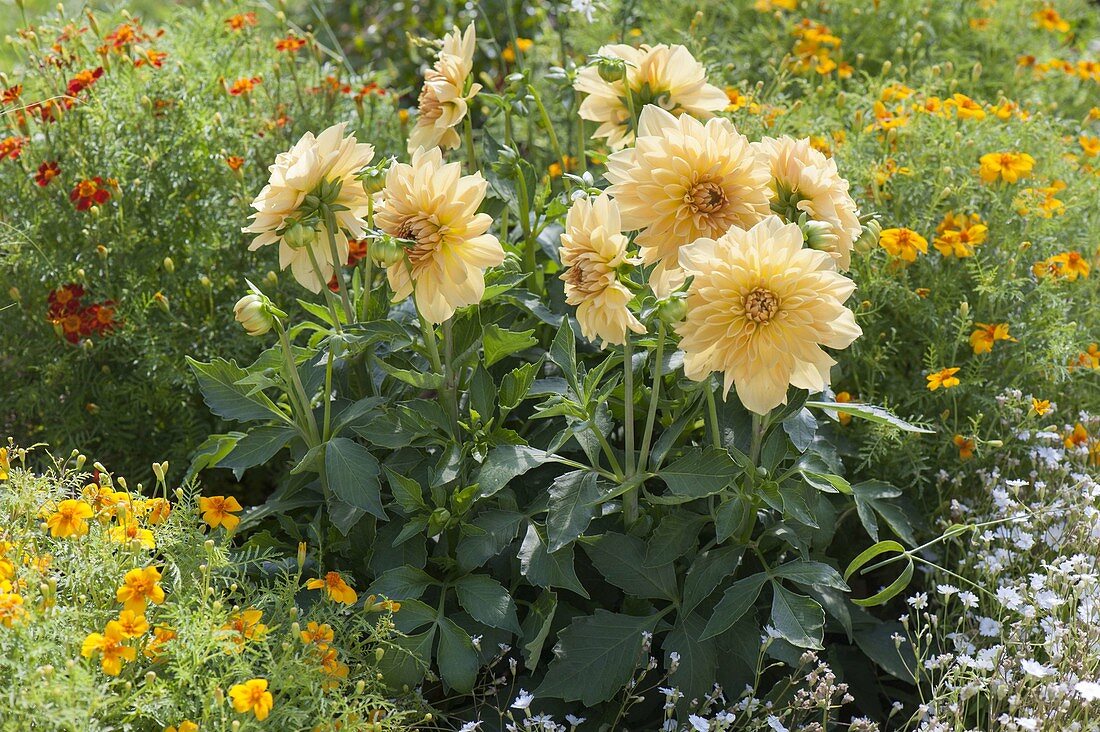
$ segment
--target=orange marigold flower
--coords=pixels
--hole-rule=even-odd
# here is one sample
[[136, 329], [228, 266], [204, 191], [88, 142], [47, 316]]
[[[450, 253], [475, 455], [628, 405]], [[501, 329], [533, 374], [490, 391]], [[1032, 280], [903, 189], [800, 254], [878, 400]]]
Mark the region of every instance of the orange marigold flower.
[[130, 610], [123, 610], [117, 619], [121, 634], [125, 638], [135, 638], [143, 635], [149, 630], [149, 625], [145, 618], [144, 614]]
[[959, 371], [961, 367], [949, 367], [930, 374], [926, 376], [928, 390], [934, 391], [942, 387], [945, 389], [952, 388], [960, 384], [960, 379], [955, 376]]
[[[853, 402], [852, 395], [846, 391], [843, 391], [836, 393], [835, 398], [836, 403], [844, 404]], [[842, 412], [838, 412], [837, 415], [839, 423], [843, 426], [847, 426], [851, 422], [852, 418], [850, 414]]]
[[1051, 411], [1051, 404], [1050, 400], [1042, 400], [1032, 397], [1031, 402], [1030, 413], [1039, 416], [1044, 416]]
[[224, 21], [226, 26], [233, 31], [240, 31], [246, 28], [257, 25], [258, 21], [257, 16], [255, 12], [247, 12], [233, 15], [228, 18]]
[[233, 82], [228, 88], [228, 93], [233, 96], [240, 96], [250, 93], [258, 85], [262, 83], [262, 78], [257, 76], [252, 77], [242, 77]]
[[165, 728], [163, 732], [199, 732], [199, 728], [197, 724], [189, 720], [185, 720], [177, 726], [173, 725]]
[[268, 690], [268, 682], [264, 679], [252, 679], [242, 684], [233, 685], [228, 692], [235, 711], [239, 713], [253, 712], [257, 720], [262, 721], [267, 718], [273, 706], [273, 695]]
[[113, 541], [119, 543], [128, 543], [132, 541], [137, 541], [140, 546], [151, 550], [156, 548], [156, 544], [154, 536], [151, 530], [141, 528], [135, 520], [129, 518], [120, 525], [111, 528], [108, 532], [109, 538]]
[[973, 456], [976, 445], [975, 440], [971, 438], [967, 438], [957, 433], [953, 438], [953, 444], [958, 448], [960, 460], [967, 460]]
[[305, 46], [307, 41], [303, 38], [291, 34], [276, 41], [275, 46], [276, 50], [282, 52], [292, 53], [296, 52]]
[[113, 676], [119, 675], [124, 661], [131, 662], [136, 659], [136, 650], [129, 646], [125, 645], [125, 636], [121, 625], [116, 621], [109, 621], [103, 634], [97, 633], [92, 633], [87, 636], [82, 644], [81, 655], [86, 658], [90, 658], [97, 653], [101, 655], [101, 666], [104, 673]]
[[954, 93], [951, 98], [944, 103], [944, 107], [949, 107], [954, 110], [959, 119], [980, 120], [986, 118], [986, 113], [983, 107], [969, 96], [959, 93]]
[[60, 502], [53, 513], [47, 518], [47, 526], [52, 536], [62, 538], [73, 536], [82, 536], [88, 534], [88, 525], [87, 520], [93, 516], [92, 507], [84, 501], [72, 499], [68, 499]]
[[984, 323], [975, 323], [975, 329], [971, 334], [969, 340], [975, 355], [991, 352], [995, 342], [1000, 340], [1016, 342], [1016, 339], [1009, 335], [1009, 323], [988, 324]]
[[156, 567], [150, 566], [143, 568], [137, 568], [130, 570], [125, 574], [123, 584], [116, 590], [116, 600], [124, 605], [125, 609], [143, 613], [148, 603], [162, 604], [166, 596], [160, 585], [161, 574]]
[[48, 161], [40, 164], [35, 175], [35, 182], [38, 186], [43, 187], [47, 186], [53, 179], [60, 175], [61, 170], [57, 161]]
[[1081, 147], [1085, 156], [1092, 157], [1100, 155], [1100, 137], [1092, 137], [1085, 135], [1081, 135], [1078, 139], [1079, 144]]
[[74, 96], [90, 86], [103, 75], [104, 71], [102, 67], [98, 67], [93, 70], [84, 70], [79, 72], [68, 82], [67, 89], [69, 95]]
[[228, 531], [232, 531], [240, 522], [240, 518], [231, 514], [244, 510], [235, 497], [213, 496], [212, 497], [199, 497], [199, 507], [203, 520], [212, 528], [224, 527]]
[[344, 580], [338, 572], [328, 572], [324, 578], [318, 578], [309, 580], [306, 585], [307, 589], [313, 590], [324, 589], [328, 597], [334, 601], [349, 605], [354, 604], [357, 600], [357, 593]]
[[0, 591], [0, 625], [10, 628], [17, 622], [21, 620], [26, 614], [23, 598], [16, 592], [10, 591], [11, 587], [6, 585], [9, 589]]
[[246, 641], [259, 639], [267, 633], [268, 627], [261, 622], [263, 613], [260, 609], [250, 608], [232, 614], [226, 624], [222, 626], [222, 630], [233, 631], [231, 639], [238, 645], [244, 645]]
[[111, 197], [102, 177], [97, 176], [91, 179], [85, 179], [79, 182], [72, 190], [69, 197], [74, 204], [76, 209], [81, 211], [89, 209], [94, 205], [102, 205]]
[[23, 149], [28, 142], [28, 138], [19, 136], [10, 136], [0, 139], [0, 161], [6, 158], [14, 160], [20, 157]]
[[1077, 448], [1086, 445], [1089, 439], [1089, 435], [1085, 427], [1079, 422], [1064, 436], [1064, 446], [1070, 449]]
[[315, 621], [309, 621], [305, 630], [300, 630], [300, 637], [303, 643], [324, 647], [332, 643], [334, 636], [334, 632], [330, 625], [326, 624], [319, 624]]
[[943, 256], [963, 258], [973, 256], [975, 247], [983, 243], [988, 232], [988, 228], [978, 214], [957, 214], [949, 211], [937, 227], [933, 244]]
[[1034, 158], [1027, 153], [1009, 152], [986, 153], [980, 157], [979, 175], [984, 183], [993, 183], [999, 180], [1008, 183], [1014, 183], [1030, 174], [1035, 164]]
[[235, 155], [226, 156], [225, 162], [230, 169], [235, 172], [239, 171], [245, 163], [245, 159], [243, 157]]
[[177, 633], [169, 627], [164, 625], [157, 625], [153, 631], [153, 637], [146, 644], [142, 653], [147, 657], [154, 660], [159, 657], [163, 651], [163, 647], [169, 642], [177, 637]]
[[1058, 275], [1065, 278], [1070, 281], [1076, 281], [1079, 277], [1088, 278], [1091, 268], [1091, 264], [1078, 252], [1072, 251], [1062, 253], [1050, 258], [1050, 262], [1057, 267]]
[[890, 228], [882, 231], [878, 242], [890, 255], [908, 262], [916, 261], [918, 254], [926, 254], [928, 247], [927, 240], [918, 233], [908, 228]]
[[156, 69], [162, 68], [164, 60], [168, 57], [168, 53], [152, 49], [147, 49], [142, 51], [142, 55], [134, 61], [134, 66], [139, 68], [146, 65]]
[[1049, 31], [1063, 33], [1070, 30], [1070, 25], [1058, 12], [1053, 6], [1047, 4], [1041, 9], [1032, 14], [1032, 18], [1035, 23], [1036, 27]]
[[23, 84], [18, 84], [0, 90], [0, 103], [5, 104], [11, 104], [17, 101], [21, 96], [23, 89]]

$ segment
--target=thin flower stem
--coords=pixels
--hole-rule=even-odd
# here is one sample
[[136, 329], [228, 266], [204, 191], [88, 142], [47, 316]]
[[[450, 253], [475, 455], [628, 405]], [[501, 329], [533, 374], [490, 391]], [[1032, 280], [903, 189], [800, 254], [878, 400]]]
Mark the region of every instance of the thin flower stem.
[[478, 172], [478, 166], [476, 152], [473, 139], [471, 114], [468, 110], [464, 120], [464, 135], [465, 139], [469, 174], [472, 175]]
[[749, 458], [753, 465], [756, 465], [759, 460], [762, 444], [764, 434], [767, 428], [766, 416], [753, 413], [752, 417], [751, 438]]
[[333, 361], [333, 348], [330, 341], [326, 363], [324, 400], [323, 441], [327, 442], [331, 436], [331, 416]]
[[439, 354], [434, 327], [430, 324], [418, 310], [418, 316], [423, 338], [428, 351], [428, 356], [434, 372], [442, 374], [442, 365]]
[[298, 372], [292, 346], [286, 331], [281, 322], [276, 317], [275, 325], [283, 352], [286, 367], [292, 388], [289, 393], [293, 402], [297, 403], [296, 408], [302, 413], [300, 417], [305, 423], [311, 447], [320, 443], [320, 437], [314, 415], [310, 406], [310, 401], [306, 393]]
[[[642, 469], [646, 467], [657, 416], [663, 374], [662, 372], [666, 330], [664, 321], [658, 321], [658, 338], [655, 353], [655, 363], [653, 369], [653, 378], [648, 412], [638, 464]], [[656, 466], [653, 466], [653, 471], [656, 472]]]
[[[334, 328], [338, 333], [342, 333], [342, 328], [340, 316], [335, 304], [333, 296], [326, 283], [321, 281], [321, 290], [327, 307], [333, 320]], [[311, 245], [307, 244], [306, 249], [315, 273], [319, 280], [321, 279], [321, 270], [315, 253]]]
[[624, 359], [623, 363], [624, 375], [624, 408], [625, 416], [624, 420], [625, 436], [625, 463], [627, 475], [633, 475], [635, 471], [634, 454], [635, 433], [634, 416], [633, 351], [631, 339], [628, 334], [624, 342]]
[[[548, 135], [551, 147], [562, 167], [563, 174], [568, 171], [568, 167], [566, 158], [561, 148], [553, 125], [546, 109], [537, 90], [534, 85], [528, 84], [528, 88], [539, 112], [542, 124]], [[571, 184], [568, 178], [563, 175], [562, 180], [567, 191], [571, 189]]]
[[596, 438], [609, 462], [615, 475], [617, 480], [621, 481], [623, 478], [623, 473], [620, 465], [611, 447], [606, 438], [590, 420], [589, 425], [589, 429]]
[[442, 325], [444, 348], [443, 370], [445, 407], [452, 420], [454, 435], [456, 440], [460, 439], [457, 387], [457, 376], [453, 364], [453, 343], [452, 324], [453, 318], [448, 318]]
[[344, 313], [349, 324], [355, 321], [354, 313], [341, 270], [336, 238], [337, 223], [333, 214], [328, 211], [326, 225], [330, 254], [332, 258], [335, 278], [337, 282]]
[[708, 410], [711, 439], [713, 447], [717, 449], [721, 449], [721, 443], [717, 413], [716, 401], [714, 396], [714, 392], [710, 387], [709, 380], [704, 386]]

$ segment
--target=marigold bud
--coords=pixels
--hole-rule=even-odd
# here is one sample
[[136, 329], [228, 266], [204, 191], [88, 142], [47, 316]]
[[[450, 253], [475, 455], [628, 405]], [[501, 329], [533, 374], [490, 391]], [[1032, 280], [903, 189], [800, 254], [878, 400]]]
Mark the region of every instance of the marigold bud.
[[175, 265], [173, 260], [169, 257], [165, 257], [163, 261], [163, 266], [166, 272], [170, 274], [174, 273], [175, 269]]

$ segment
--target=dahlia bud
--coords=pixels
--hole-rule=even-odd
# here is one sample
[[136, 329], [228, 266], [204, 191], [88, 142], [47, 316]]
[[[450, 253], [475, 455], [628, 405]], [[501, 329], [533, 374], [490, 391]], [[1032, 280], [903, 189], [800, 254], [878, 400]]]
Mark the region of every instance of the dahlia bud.
[[382, 267], [389, 267], [401, 261], [404, 255], [404, 249], [399, 242], [391, 237], [385, 236], [373, 240], [369, 246], [369, 252], [372, 259], [377, 266]]
[[311, 227], [306, 226], [300, 222], [295, 221], [286, 229], [283, 235], [283, 240], [291, 249], [300, 249], [313, 244], [316, 240], [317, 236], [317, 232]]
[[265, 276], [265, 283], [272, 287], [277, 286], [278, 282], [278, 276], [276, 272], [269, 270]]
[[249, 293], [238, 300], [234, 308], [235, 319], [244, 327], [249, 336], [261, 336], [270, 331], [274, 323], [274, 318], [267, 305], [266, 299], [263, 295]]
[[675, 297], [662, 301], [657, 308], [657, 315], [659, 319], [667, 325], [673, 325], [682, 321], [686, 314], [686, 304], [684, 298]]
[[863, 224], [861, 234], [855, 243], [854, 247], [857, 252], [864, 253], [871, 251], [877, 246], [882, 227], [876, 220], [871, 219]]
[[801, 225], [806, 244], [809, 248], [821, 251], [834, 251], [839, 241], [838, 237], [830, 225], [824, 222], [813, 220], [808, 220]]
[[626, 73], [625, 62], [619, 59], [604, 58], [599, 60], [597, 67], [598, 72], [601, 78], [608, 83], [612, 83], [624, 79]]

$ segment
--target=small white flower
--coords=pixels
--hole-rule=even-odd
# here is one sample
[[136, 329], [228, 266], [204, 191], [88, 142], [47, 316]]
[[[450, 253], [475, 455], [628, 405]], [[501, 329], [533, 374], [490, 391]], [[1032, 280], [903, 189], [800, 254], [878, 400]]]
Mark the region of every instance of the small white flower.
[[776, 732], [789, 732], [787, 727], [784, 726], [777, 716], [771, 715], [767, 717], [766, 721], [769, 727]]
[[1043, 665], [1033, 660], [1025, 659], [1020, 662], [1021, 669], [1029, 675], [1038, 678], [1043, 678], [1054, 673], [1054, 669]]
[[511, 705], [512, 708], [517, 709], [524, 710], [528, 708], [534, 699], [534, 695], [521, 688], [516, 698]]
[[946, 597], [949, 597], [954, 594], [959, 592], [958, 588], [955, 587], [949, 584], [940, 584], [936, 587], [938, 592]]
[[474, 722], [468, 722], [462, 726], [459, 730], [459, 732], [476, 732], [479, 730], [482, 723], [481, 721], [476, 721]]
[[1079, 681], [1073, 688], [1086, 702], [1090, 702], [1100, 700], [1100, 683], [1087, 681]]
[[998, 621], [985, 617], [981, 617], [979, 620], [979, 634], [988, 637], [995, 637], [999, 635], [1001, 630], [1001, 625]]
[[575, 727], [581, 725], [586, 721], [586, 717], [578, 717], [571, 714], [566, 714], [565, 717], [566, 721], [571, 725]]
[[709, 721], [699, 715], [691, 714], [689, 717], [689, 721], [693, 729], [699, 732], [708, 732], [710, 725]]
[[971, 609], [978, 607], [978, 598], [974, 593], [967, 591], [959, 592], [959, 599], [964, 608]]

